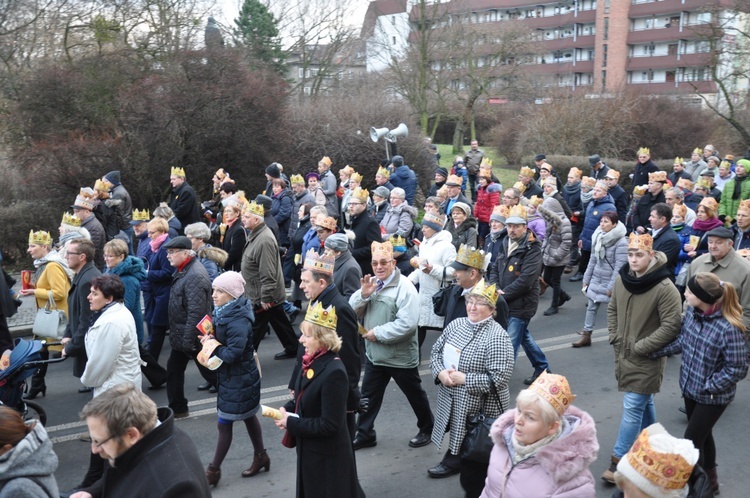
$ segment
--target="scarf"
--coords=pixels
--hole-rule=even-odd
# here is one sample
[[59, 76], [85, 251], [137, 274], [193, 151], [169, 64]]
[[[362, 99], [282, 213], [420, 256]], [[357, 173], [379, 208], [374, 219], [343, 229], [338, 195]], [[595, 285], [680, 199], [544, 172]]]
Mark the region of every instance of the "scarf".
[[512, 440], [514, 453], [513, 454], [513, 461], [514, 465], [532, 456], [540, 449], [556, 440], [561, 435], [563, 428], [563, 423], [560, 423], [556, 432], [541, 439], [537, 442], [526, 445], [524, 445], [516, 440], [515, 431], [512, 432]]
[[89, 328], [93, 326], [95, 323], [107, 309], [108, 309], [119, 302], [120, 301], [114, 301], [113, 299], [113, 301], [109, 303], [99, 310], [92, 313], [89, 323]]
[[582, 189], [580, 193], [582, 204], [586, 205], [592, 200], [593, 196], [593, 188], [591, 191], [587, 192], [583, 192], [583, 190]]
[[228, 302], [222, 305], [214, 307], [214, 317], [217, 318], [232, 304], [237, 300], [233, 299]]
[[741, 198], [742, 182], [747, 179], [747, 175], [743, 176], [735, 176], [734, 181], [734, 189], [732, 195], [732, 200], [737, 200]]
[[711, 218], [704, 220], [696, 219], [693, 223], [692, 227], [694, 230], [707, 232], [724, 224], [717, 218]]
[[317, 351], [310, 355], [306, 353], [303, 355], [302, 362], [302, 374], [305, 375], [315, 360], [328, 352], [328, 349], [321, 347]]
[[64, 247], [66, 243], [70, 240], [80, 238], [85, 238], [83, 234], [79, 231], [72, 231], [64, 234], [60, 236], [57, 246], [58, 249]]
[[620, 275], [624, 286], [629, 293], [637, 295], [646, 293], [659, 283], [666, 278], [670, 278], [671, 273], [667, 266], [663, 265], [655, 270], [650, 271], [639, 277], [631, 274], [629, 263], [626, 262], [620, 270]]
[[47, 255], [34, 261], [33, 263], [36, 270], [32, 279], [32, 283], [36, 284], [44, 271], [47, 263], [52, 262], [59, 264], [65, 272], [68, 278], [69, 282], [72, 282], [75, 274], [68, 266], [66, 261], [55, 251], [50, 251]]
[[565, 197], [570, 197], [581, 193], [581, 183], [579, 182], [575, 184], [571, 186], [566, 183], [562, 188], [562, 192]]
[[671, 225], [671, 228], [678, 234], [684, 229], [685, 225], [684, 223], [682, 223], [675, 225]]
[[152, 252], [156, 253], [164, 242], [168, 236], [168, 232], [163, 234], [150, 241], [150, 245]]
[[624, 224], [620, 221], [618, 221], [617, 225], [608, 232], [604, 232], [601, 228], [597, 228], [592, 237], [592, 244], [593, 252], [599, 260], [604, 260], [606, 255], [606, 248], [613, 245], [626, 235], [627, 230]]

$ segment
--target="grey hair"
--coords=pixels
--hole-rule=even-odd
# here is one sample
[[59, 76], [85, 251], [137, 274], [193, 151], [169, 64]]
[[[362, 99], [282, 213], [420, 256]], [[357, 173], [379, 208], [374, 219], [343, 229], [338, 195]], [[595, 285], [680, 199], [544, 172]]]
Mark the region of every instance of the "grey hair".
[[396, 187], [391, 190], [391, 198], [396, 197], [401, 199], [405, 199], [406, 194], [404, 189], [399, 187]]
[[211, 234], [210, 230], [207, 225], [201, 222], [197, 222], [188, 225], [185, 227], [184, 232], [187, 237], [190, 237], [203, 240], [205, 243], [211, 239]]
[[153, 216], [160, 217], [164, 218], [168, 220], [174, 216], [173, 210], [165, 203], [161, 203], [158, 207], [153, 210]]
[[672, 187], [668, 189], [668, 191], [674, 194], [676, 198], [680, 200], [684, 200], [684, 192], [678, 187]]

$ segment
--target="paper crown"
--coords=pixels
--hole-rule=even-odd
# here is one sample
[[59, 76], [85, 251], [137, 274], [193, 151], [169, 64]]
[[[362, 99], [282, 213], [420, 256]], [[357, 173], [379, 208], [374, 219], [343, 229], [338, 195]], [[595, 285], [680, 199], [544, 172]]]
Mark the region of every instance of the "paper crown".
[[331, 217], [321, 214], [314, 220], [314, 225], [335, 232], [337, 227], [337, 223], [335, 218]]
[[76, 227], [80, 227], [81, 225], [81, 219], [72, 214], [65, 212], [63, 215], [61, 223], [67, 225], [73, 226]]
[[729, 161], [725, 160], [720, 163], [719, 167], [728, 170], [731, 168], [731, 164]]
[[703, 151], [701, 148], [695, 148], [692, 152], [692, 154], [702, 155]]
[[687, 208], [688, 207], [683, 204], [675, 204], [672, 209], [673, 216], [674, 215], [679, 216], [683, 218], [685, 218], [687, 214]]
[[482, 250], [465, 244], [461, 244], [456, 257], [456, 262], [463, 264], [467, 266], [481, 270], [484, 268], [485, 252]]
[[319, 325], [332, 330], [336, 330], [337, 324], [336, 308], [332, 305], [327, 308], [324, 308], [319, 300], [314, 306], [308, 306], [308, 308], [304, 320], [310, 323]]
[[324, 156], [319, 162], [319, 164], [323, 164], [330, 168], [332, 164], [330, 157], [326, 156]]
[[629, 238], [628, 245], [628, 249], [633, 249], [646, 251], [651, 252], [653, 248], [653, 237], [649, 234], [645, 234], [639, 235], [635, 233], [631, 233]]
[[583, 176], [581, 182], [582, 186], [586, 186], [592, 188], [594, 187], [596, 183], [596, 179], [592, 177], [587, 176]]
[[667, 175], [665, 171], [655, 171], [657, 172], [649, 173], [649, 182], [666, 182], [667, 180]]
[[95, 182], [94, 186], [94, 190], [96, 191], [103, 192], [108, 192], [109, 190], [109, 185], [101, 179], [97, 179]]
[[676, 438], [668, 434], [664, 427], [657, 423], [650, 426], [642, 431], [629, 451], [617, 466], [618, 470], [637, 487], [651, 496], [660, 496], [664, 494], [662, 490], [681, 490], [685, 488], [699, 457], [699, 452], [690, 440]]
[[404, 252], [406, 248], [406, 241], [401, 235], [391, 236], [390, 240], [393, 246], [395, 252]]
[[90, 197], [79, 194], [76, 198], [74, 202], [74, 206], [78, 208], [88, 209], [93, 211], [95, 205]]
[[489, 184], [490, 181], [491, 183], [491, 178], [492, 174], [491, 170], [488, 168], [480, 167], [480, 169], [478, 173], [477, 174], [478, 177], [482, 177], [487, 179]]
[[525, 207], [521, 205], [517, 205], [510, 208], [508, 218], [507, 216], [506, 222], [510, 224], [525, 223], [527, 218], [527, 211]]
[[639, 186], [635, 186], [633, 190], [633, 194], [636, 195], [643, 196], [647, 190], [647, 185], [643, 185]]
[[553, 176], [549, 176], [544, 179], [543, 184], [544, 185], [550, 185], [556, 188], [557, 186], [557, 178]]
[[719, 207], [719, 203], [712, 197], [705, 197], [699, 204], [698, 206], [702, 206], [711, 210], [715, 213], [716, 213]]
[[616, 170], [615, 170], [610, 167], [609, 170], [605, 176], [605, 178], [609, 177], [615, 179], [615, 180], [619, 180], [620, 176], [620, 172]]
[[141, 210], [136, 209], [132, 211], [132, 216], [131, 216], [133, 221], [146, 221], [146, 222], [150, 220], [150, 214], [149, 210], [145, 209]]
[[369, 198], [369, 193], [367, 189], [364, 189], [360, 187], [358, 187], [352, 191], [351, 198], [356, 199], [366, 204], [368, 202]]
[[677, 156], [674, 160], [674, 164], [682, 164], [684, 163], [684, 159], [682, 157]]
[[499, 205], [494, 207], [492, 212], [492, 216], [500, 216], [503, 218], [507, 218], [509, 215], [510, 210], [507, 206], [503, 205]]
[[33, 244], [36, 245], [45, 245], [52, 246], [52, 238], [49, 232], [43, 231], [39, 231], [35, 232], [31, 229], [29, 236], [29, 245]]
[[358, 183], [361, 183], [363, 179], [363, 175], [355, 171], [355, 172], [352, 173], [350, 177], [350, 181], [354, 181]]
[[513, 188], [519, 191], [520, 194], [523, 194], [525, 192], [526, 188], [525, 184], [519, 181], [519, 182], [514, 183]]
[[750, 199], [748, 199], [740, 202], [740, 203], [737, 210], [739, 211], [741, 210], [749, 214], [750, 214]]
[[535, 173], [534, 169], [531, 168], [527, 166], [523, 166], [520, 170], [519, 174], [520, 176], [524, 176], [532, 179]]
[[695, 183], [695, 187], [701, 187], [707, 190], [711, 189], [712, 185], [711, 181], [706, 177], [702, 177]]
[[346, 165], [345, 167], [340, 170], [339, 169], [339, 173], [344, 173], [350, 177], [354, 172], [354, 168], [349, 165]]
[[638, 150], [638, 155], [649, 155], [650, 157], [650, 149], [646, 147], [640, 147]]
[[490, 285], [488, 286], [483, 278], [478, 281], [472, 289], [469, 295], [477, 295], [485, 298], [494, 305], [497, 301], [499, 294], [495, 284]]
[[186, 176], [184, 168], [180, 167], [171, 167], [170, 176], [176, 176], [180, 177], [185, 178]]
[[531, 385], [528, 389], [534, 391], [547, 401], [557, 412], [561, 417], [577, 396], [572, 394], [569, 384], [566, 378], [561, 375], [548, 373], [544, 371], [539, 376]]
[[534, 195], [528, 200], [528, 204], [534, 207], [538, 207], [539, 206], [543, 203], [544, 199]]
[[572, 167], [569, 171], [569, 174], [573, 174], [575, 177], [580, 178], [582, 177], [582, 170], [576, 167]]
[[253, 214], [262, 218], [265, 216], [264, 209], [262, 205], [255, 202], [255, 201], [251, 201], [244, 205], [244, 211], [247, 213]]
[[463, 178], [457, 175], [450, 175], [446, 181], [445, 186], [451, 187], [458, 187], [462, 186], [463, 182]]
[[493, 163], [492, 160], [491, 160], [486, 157], [484, 157], [481, 162], [480, 164], [480, 168], [483, 167], [493, 168], [492, 167]]
[[372, 242], [371, 247], [372, 259], [380, 258], [384, 258], [389, 260], [393, 260], [393, 246], [391, 241], [387, 240], [382, 243], [376, 242]]
[[380, 166], [377, 171], [376, 174], [382, 176], [386, 178], [389, 178], [391, 173], [390, 172], [386, 167]]
[[607, 183], [602, 180], [597, 180], [595, 183], [595, 187], [599, 187], [607, 191], [609, 190], [609, 187]]
[[677, 185], [676, 186], [680, 188], [688, 191], [692, 191], [694, 185], [692, 181], [686, 178], [681, 178], [681, 179], [677, 181]]
[[303, 268], [314, 272], [327, 274], [328, 275], [332, 275], [334, 270], [335, 260], [335, 256], [327, 251], [326, 251], [321, 255], [312, 248], [306, 252]]
[[434, 224], [442, 228], [445, 223], [445, 218], [442, 214], [438, 213], [429, 212], [425, 212], [424, 216], [422, 221]]
[[305, 184], [305, 179], [299, 174], [295, 174], [290, 177], [290, 183], [293, 184]]
[[228, 177], [228, 173], [225, 172], [223, 168], [219, 168], [215, 173], [215, 175], [219, 180], [223, 180]]

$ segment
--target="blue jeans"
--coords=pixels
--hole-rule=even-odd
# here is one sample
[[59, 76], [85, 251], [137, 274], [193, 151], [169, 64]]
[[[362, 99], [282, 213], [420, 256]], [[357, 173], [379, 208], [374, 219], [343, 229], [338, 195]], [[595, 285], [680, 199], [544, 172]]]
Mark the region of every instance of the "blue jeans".
[[535, 375], [549, 369], [549, 364], [547, 358], [531, 336], [528, 327], [529, 320], [516, 317], [509, 317], [508, 322], [508, 334], [512, 342], [514, 350], [514, 363], [516, 359], [519, 346], [522, 346], [525, 353], [529, 359], [535, 371]]
[[623, 401], [623, 411], [622, 418], [617, 440], [614, 449], [614, 456], [621, 459], [629, 450], [642, 430], [656, 422], [656, 414], [653, 399], [653, 394], [642, 394], [626, 392]]

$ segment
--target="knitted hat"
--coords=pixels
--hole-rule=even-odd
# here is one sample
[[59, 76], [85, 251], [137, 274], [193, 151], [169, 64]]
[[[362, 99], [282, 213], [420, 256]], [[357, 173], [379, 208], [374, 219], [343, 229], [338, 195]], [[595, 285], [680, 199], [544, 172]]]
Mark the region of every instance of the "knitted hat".
[[305, 179], [308, 180], [311, 178], [318, 180], [320, 179], [320, 175], [316, 172], [310, 172], [306, 174]]
[[346, 252], [349, 248], [349, 241], [346, 235], [342, 233], [334, 233], [329, 236], [325, 241], [325, 248], [340, 252]]
[[271, 177], [276, 179], [281, 177], [280, 171], [276, 163], [272, 163], [265, 169], [265, 173], [269, 175]]
[[448, 175], [448, 173], [447, 169], [442, 167], [438, 167], [435, 171], [435, 174], [438, 175], [442, 176], [442, 177], [447, 179]]
[[236, 299], [244, 295], [246, 282], [240, 273], [233, 271], [226, 271], [215, 278], [211, 286], [216, 289], [224, 292]]
[[459, 209], [463, 211], [467, 217], [472, 215], [471, 214], [471, 207], [467, 204], [463, 202], [455, 202], [452, 207], [452, 211], [458, 208]]
[[382, 186], [380, 186], [373, 190], [373, 195], [376, 195], [386, 200], [390, 198], [390, 190], [386, 187]]
[[396, 155], [392, 157], [391, 161], [394, 167], [398, 167], [404, 164], [404, 160], [402, 156], [398, 155]]
[[105, 176], [104, 174], [104, 179], [111, 184], [115, 186], [119, 185], [121, 182], [121, 174], [119, 170], [115, 170], [115, 171], [108, 172]]
[[422, 222], [422, 225], [428, 227], [437, 232], [441, 231], [445, 223], [445, 217], [441, 214], [437, 214], [430, 212], [425, 212]]

